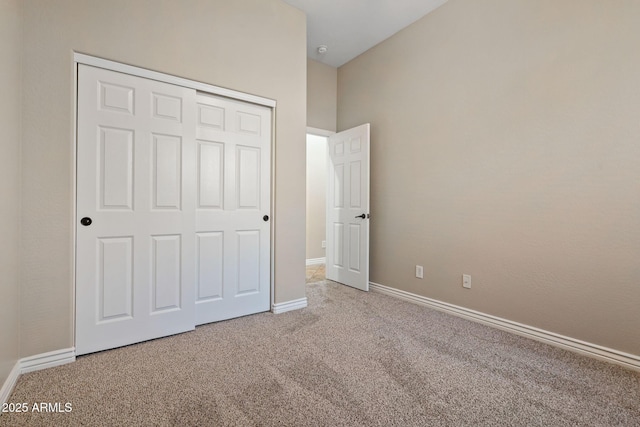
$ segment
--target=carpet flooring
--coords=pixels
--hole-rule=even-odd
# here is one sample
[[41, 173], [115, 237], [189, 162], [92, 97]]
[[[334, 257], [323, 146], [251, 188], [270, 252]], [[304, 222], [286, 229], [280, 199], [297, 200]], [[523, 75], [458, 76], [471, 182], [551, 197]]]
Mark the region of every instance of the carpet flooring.
[[80, 357], [75, 363], [21, 375], [9, 402], [69, 404], [71, 412], [3, 413], [0, 417], [1, 426], [401, 426], [640, 426], [640, 373], [589, 358], [377, 293], [365, 293], [309, 275], [307, 287], [309, 308], [277, 315], [265, 313], [202, 326], [192, 332]]

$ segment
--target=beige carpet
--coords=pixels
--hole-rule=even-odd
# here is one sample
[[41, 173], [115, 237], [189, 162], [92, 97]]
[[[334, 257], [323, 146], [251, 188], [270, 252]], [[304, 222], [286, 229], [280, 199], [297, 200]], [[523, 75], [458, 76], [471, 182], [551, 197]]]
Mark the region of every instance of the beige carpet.
[[169, 426], [558, 426], [640, 426], [640, 374], [455, 317], [375, 293], [365, 293], [330, 282], [318, 281], [308, 286], [309, 308], [278, 315], [266, 313], [200, 327], [184, 334], [78, 358], [73, 364], [22, 375], [9, 402], [48, 402], [71, 403], [72, 412], [4, 414], [0, 416], [1, 426], [123, 426], [146, 425]]

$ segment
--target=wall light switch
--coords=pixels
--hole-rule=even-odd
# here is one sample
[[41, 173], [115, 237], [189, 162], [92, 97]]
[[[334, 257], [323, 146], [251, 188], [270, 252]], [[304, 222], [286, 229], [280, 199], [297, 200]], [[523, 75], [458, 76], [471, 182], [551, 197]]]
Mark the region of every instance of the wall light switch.
[[415, 271], [416, 278], [423, 279], [423, 266], [417, 265], [416, 264]]
[[324, 248], [326, 248], [326, 240], [323, 240], [321, 243], [321, 247]]

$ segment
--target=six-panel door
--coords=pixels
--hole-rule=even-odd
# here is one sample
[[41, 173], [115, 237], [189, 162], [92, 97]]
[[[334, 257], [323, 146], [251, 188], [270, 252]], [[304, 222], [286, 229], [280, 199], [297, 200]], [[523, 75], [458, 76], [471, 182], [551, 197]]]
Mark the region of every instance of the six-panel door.
[[365, 124], [330, 136], [328, 150], [327, 227], [326, 274], [327, 278], [368, 292], [369, 282], [369, 154], [370, 148], [369, 141], [370, 129], [369, 124]]
[[270, 306], [270, 189], [270, 150], [271, 124], [269, 108], [202, 94], [197, 95], [197, 161], [196, 166], [197, 184], [196, 231], [197, 240], [196, 297], [196, 323], [201, 324], [268, 310]]

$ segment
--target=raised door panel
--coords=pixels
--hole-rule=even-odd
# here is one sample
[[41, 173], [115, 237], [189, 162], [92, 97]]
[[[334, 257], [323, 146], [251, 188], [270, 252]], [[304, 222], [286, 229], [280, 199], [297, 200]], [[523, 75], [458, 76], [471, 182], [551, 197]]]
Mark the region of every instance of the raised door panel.
[[331, 259], [331, 264], [335, 267], [340, 268], [344, 267], [344, 223], [333, 223], [333, 233], [332, 237], [333, 245], [333, 255], [334, 255]]
[[153, 166], [153, 209], [181, 209], [182, 189], [182, 138], [179, 136], [163, 135], [153, 134], [152, 164]]
[[198, 141], [198, 209], [223, 209], [224, 193], [224, 144], [215, 142]]
[[157, 313], [162, 311], [179, 309], [181, 306], [181, 302], [180, 298], [182, 285], [181, 264], [182, 251], [181, 250], [181, 235], [164, 235], [162, 236], [152, 236], [152, 279], [151, 306], [151, 313]]
[[360, 251], [361, 245], [361, 230], [362, 226], [358, 223], [349, 224], [349, 240], [348, 244], [349, 252], [349, 260], [348, 267], [350, 271], [358, 273], [360, 272], [361, 255]]
[[154, 93], [152, 95], [153, 109], [152, 113], [154, 118], [174, 121], [180, 123], [182, 122], [182, 113], [183, 109], [182, 102], [182, 98], [161, 93]]
[[236, 158], [237, 164], [236, 168], [238, 177], [237, 182], [237, 207], [240, 209], [260, 209], [260, 197], [261, 181], [260, 164], [261, 153], [260, 149], [240, 146], [236, 148]]
[[99, 127], [99, 142], [100, 146], [97, 154], [99, 166], [97, 170], [99, 175], [97, 192], [100, 202], [100, 209], [120, 209], [132, 210], [134, 194], [133, 179], [133, 152], [134, 130]]
[[237, 126], [238, 132], [243, 133], [259, 136], [261, 135], [261, 121], [262, 119], [260, 115], [239, 111], [237, 114]]
[[99, 248], [98, 264], [97, 268], [99, 289], [96, 295], [98, 299], [97, 304], [98, 308], [98, 323], [129, 319], [133, 316], [133, 236], [106, 238], [98, 239]]
[[332, 199], [334, 208], [342, 208], [345, 206], [344, 201], [345, 173], [344, 164], [338, 164], [335, 164], [334, 171], [334, 176], [332, 181], [333, 193], [334, 197]]
[[361, 197], [362, 193], [361, 180], [361, 161], [350, 161], [349, 170], [350, 181], [349, 196], [349, 204], [350, 208], [355, 209], [361, 209]]
[[134, 114], [135, 87], [127, 86], [101, 81], [97, 82], [99, 96], [98, 99], [99, 110], [121, 113], [130, 115]]
[[197, 302], [213, 301], [222, 299], [224, 295], [223, 291], [224, 265], [225, 256], [224, 251], [224, 236], [223, 232], [206, 232], [202, 233], [197, 233], [197, 240], [198, 244], [197, 251]]
[[198, 127], [210, 128], [223, 131], [225, 130], [225, 108], [220, 106], [211, 105], [199, 102], [197, 105], [198, 109]]
[[237, 295], [241, 295], [258, 292], [260, 287], [260, 230], [237, 231], [238, 260], [237, 265], [237, 275], [238, 279], [237, 286]]

